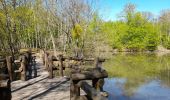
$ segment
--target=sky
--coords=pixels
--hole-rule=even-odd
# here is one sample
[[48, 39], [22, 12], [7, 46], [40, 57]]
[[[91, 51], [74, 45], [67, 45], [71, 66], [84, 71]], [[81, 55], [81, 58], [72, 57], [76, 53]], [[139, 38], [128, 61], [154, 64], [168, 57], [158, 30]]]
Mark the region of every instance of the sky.
[[118, 19], [118, 13], [119, 15], [121, 11], [123, 11], [124, 6], [128, 3], [132, 3], [136, 5], [137, 9], [137, 11], [148, 11], [152, 13], [156, 16], [159, 16], [160, 12], [164, 9], [170, 9], [170, 0], [97, 0], [97, 2], [96, 9], [97, 9], [99, 14], [103, 20], [107, 21], [111, 20], [113, 21], [117, 19]]

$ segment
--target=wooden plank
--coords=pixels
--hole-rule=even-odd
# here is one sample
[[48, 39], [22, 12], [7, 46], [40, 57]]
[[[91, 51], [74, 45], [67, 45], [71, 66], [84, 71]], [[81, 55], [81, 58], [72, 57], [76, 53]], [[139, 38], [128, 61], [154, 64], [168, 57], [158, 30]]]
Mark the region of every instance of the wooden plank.
[[84, 71], [80, 73], [75, 73], [71, 74], [72, 81], [73, 80], [90, 80], [98, 78], [104, 78], [108, 77], [108, 73], [104, 70], [98, 69], [100, 68], [96, 68], [91, 71]]
[[107, 98], [102, 95], [101, 94], [101, 93], [91, 86], [86, 82], [84, 81], [80, 81], [78, 84], [81, 88], [82, 89], [85, 91], [88, 97], [88, 99], [97, 100], [109, 100]]
[[[63, 61], [67, 60], [65, 59], [70, 60], [83, 61], [95, 61], [95, 58], [84, 58], [70, 57], [63, 57], [62, 59]], [[106, 59], [100, 58], [99, 57], [99, 62], [104, 62], [105, 60]], [[58, 61], [60, 60], [55, 57], [53, 57], [53, 61]]]

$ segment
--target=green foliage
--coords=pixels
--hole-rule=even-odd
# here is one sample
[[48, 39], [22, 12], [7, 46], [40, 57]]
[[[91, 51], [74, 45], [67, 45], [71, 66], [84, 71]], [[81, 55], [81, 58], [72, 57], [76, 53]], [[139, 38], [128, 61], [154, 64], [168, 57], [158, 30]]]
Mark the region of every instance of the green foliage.
[[106, 35], [107, 41], [108, 42], [110, 46], [112, 46], [113, 49], [117, 49], [115, 48], [121, 49], [123, 46], [122, 42], [122, 38], [126, 32], [127, 30], [127, 25], [124, 23], [119, 21], [115, 22], [110, 22], [112, 21], [108, 22], [107, 22], [103, 24], [102, 30], [105, 35]]
[[167, 35], [163, 35], [162, 38], [162, 43], [165, 48], [170, 49], [170, 36]]
[[[111, 47], [120, 51], [152, 51], [156, 50], [158, 45], [163, 45], [165, 48], [170, 49], [170, 21], [169, 19], [170, 15], [170, 11], [167, 11], [160, 15], [159, 21], [154, 21], [153, 17], [149, 17], [145, 15], [141, 12], [135, 10], [136, 6], [133, 4], [128, 4], [126, 5], [122, 14], [121, 20], [113, 21], [103, 21], [100, 17], [97, 12], [92, 13], [89, 17], [85, 16], [84, 12], [74, 13], [69, 14], [77, 14], [76, 16], [70, 19], [70, 15], [67, 15], [63, 8], [63, 14], [68, 16], [64, 17], [57, 13], [55, 14], [55, 10], [60, 10], [60, 9], [50, 8], [50, 10], [46, 8], [41, 0], [37, 0], [36, 2], [25, 2], [25, 4], [18, 5], [14, 8], [10, 3], [7, 3], [5, 10], [1, 3], [0, 14], [0, 49], [1, 51], [5, 50], [9, 50], [11, 44], [12, 45], [17, 46], [23, 48], [34, 48], [43, 47], [48, 48], [52, 47], [55, 43], [53, 45], [51, 42], [51, 33], [54, 38], [55, 42], [62, 48], [66, 51], [66, 49], [79, 49], [82, 53], [87, 47], [88, 52], [96, 49], [100, 51], [98, 47], [105, 45], [108, 46], [108, 50]], [[9, 24], [7, 28], [7, 23]]]
[[169, 20], [170, 16], [170, 10], [166, 10], [164, 11], [163, 11], [160, 17], [159, 21], [161, 36], [161, 42], [164, 47], [168, 49], [170, 49], [170, 18]]
[[73, 39], [79, 39], [83, 31], [82, 27], [78, 24], [76, 24], [74, 28], [73, 28], [71, 32], [72, 32], [72, 35]]
[[112, 46], [113, 49], [117, 49], [121, 51], [121, 50], [136, 51], [141, 51], [146, 50], [153, 51], [157, 49], [159, 38], [158, 39], [158, 34], [157, 27], [151, 22], [146, 19], [140, 12], [135, 12], [133, 9], [133, 11], [126, 13], [124, 20], [125, 21], [121, 21], [111, 22], [111, 21], [103, 23], [103, 28], [102, 30], [104, 34], [107, 34], [107, 39], [108, 43]]

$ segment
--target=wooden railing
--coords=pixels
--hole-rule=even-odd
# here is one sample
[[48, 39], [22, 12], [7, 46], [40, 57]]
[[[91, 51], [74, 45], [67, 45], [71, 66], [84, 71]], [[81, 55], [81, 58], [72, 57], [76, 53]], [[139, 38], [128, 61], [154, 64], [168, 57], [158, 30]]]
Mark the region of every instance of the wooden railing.
[[10, 86], [11, 80], [12, 82], [14, 78], [13, 75], [13, 71], [12, 62], [13, 64], [12, 57], [10, 56], [7, 57], [2, 59], [0, 59], [0, 63], [2, 63], [1, 66], [2, 64], [1, 69], [3, 65], [3, 68], [5, 68], [5, 72], [4, 73], [0, 73], [0, 99], [5, 100], [11, 100], [12, 96], [11, 95], [11, 84]]
[[[0, 59], [0, 63], [3, 63], [0, 65], [2, 65], [0, 70], [5, 69], [4, 71], [1, 71], [0, 76], [0, 99], [5, 100], [11, 100], [12, 96], [11, 95], [11, 87], [10, 83], [15, 80], [16, 76], [15, 74], [19, 72], [21, 75], [20, 79], [24, 81], [26, 81], [28, 78], [26, 74], [28, 71], [30, 74], [28, 75], [32, 74], [29, 72], [31, 72], [32, 68], [31, 67], [34, 62], [35, 64], [35, 58], [31, 56], [31, 52], [27, 52], [25, 53], [20, 55], [20, 56], [18, 60], [13, 60], [11, 56], [8, 56], [4, 58]], [[16, 62], [19, 66], [20, 64], [20, 68], [17, 70], [15, 70], [14, 65], [16, 65]]]
[[[34, 58], [31, 54], [31, 52], [27, 52], [25, 53], [20, 55], [19, 59], [14, 60], [13, 61], [11, 56], [9, 56], [5, 57], [7, 58], [0, 59], [0, 64], [1, 62], [4, 67], [5, 68], [7, 69], [7, 73], [4, 73], [9, 75], [10, 82], [11, 81], [15, 80], [14, 77], [16, 72], [17, 74], [17, 72], [21, 73], [21, 80], [27, 81], [26, 72], [29, 72], [29, 76], [32, 69], [31, 67], [33, 66], [31, 65], [35, 63], [35, 56]], [[18, 65], [20, 66], [19, 69], [16, 70], [14, 67], [14, 65]]]
[[[69, 69], [75, 70], [75, 72], [82, 70], [83, 69], [76, 68], [78, 67], [73, 64], [67, 62], [67, 67], [66, 64], [66, 60], [69, 61], [73, 60], [71, 61], [81, 62], [90, 61], [95, 62], [95, 66], [100, 66], [101, 63], [105, 61], [105, 59], [101, 59], [97, 58], [98, 59], [90, 58], [84, 58], [68, 57], [64, 57], [63, 55], [59, 55], [56, 57], [47, 53], [45, 53], [43, 58], [44, 62], [43, 60], [46, 70], [48, 70], [49, 74], [49, 78], [53, 78], [54, 76], [53, 77], [53, 72], [54, 70], [58, 70], [59, 72], [59, 74], [62, 78], [64, 75], [63, 73], [66, 68], [71, 68]], [[58, 62], [58, 66], [57, 66], [53, 63], [56, 61]]]
[[[106, 59], [94, 58], [96, 59], [92, 58], [88, 59], [87, 58], [83, 58], [65, 57], [61, 56], [63, 55], [58, 55], [58, 57], [57, 58], [53, 56], [48, 54], [49, 53], [45, 53], [44, 58], [44, 64], [49, 73], [49, 78], [53, 78], [53, 72], [54, 70], [58, 70], [60, 74], [60, 76], [63, 76], [63, 70], [65, 70], [65, 68], [69, 68], [71, 71], [70, 76], [69, 76], [71, 81], [70, 90], [70, 99], [73, 100], [107, 100], [107, 99], [106, 95], [103, 95], [102, 91], [103, 93], [104, 78], [106, 78], [108, 77], [108, 73], [102, 68], [102, 64], [105, 60]], [[71, 63], [70, 65], [66, 67], [67, 66], [63, 64], [65, 60], [83, 61], [90, 61], [94, 62], [94, 68], [89, 68], [84, 70], [84, 69], [74, 67]], [[80, 95], [80, 88], [88, 95], [84, 96]], [[54, 64], [54, 61], [58, 61], [59, 62], [59, 66], [57, 68]], [[92, 86], [87, 83], [86, 80], [90, 81], [92, 82]], [[106, 92], [105, 94], [107, 94]]]
[[0, 78], [5, 77], [5, 79], [1, 80], [0, 81], [0, 99], [3, 100], [11, 100], [12, 96], [11, 95], [11, 88], [10, 81], [11, 80], [7, 79], [6, 78], [7, 77], [1, 74], [0, 77], [2, 77]]
[[[103, 91], [104, 79], [104, 78], [108, 77], [108, 75], [106, 71], [100, 68], [91, 68], [93, 69], [89, 69], [85, 71], [83, 71], [79, 73], [73, 73], [71, 74], [71, 78], [70, 95], [70, 99], [73, 100], [81, 100], [79, 99], [86, 100], [107, 100], [107, 97], [106, 97], [100, 93]], [[80, 96], [80, 88], [88, 95], [85, 96]], [[85, 80], [91, 80], [92, 82], [92, 86], [88, 84]]]
[[[36, 66], [33, 64], [36, 64], [35, 60], [35, 56], [32, 56], [31, 52], [27, 52], [27, 53], [22, 54], [19, 59], [20, 60], [18, 60], [15, 62], [20, 64], [20, 66], [18, 70], [15, 70], [15, 73], [20, 73], [21, 74], [20, 77], [21, 75], [20, 79], [24, 81], [29, 80], [27, 79], [32, 78], [32, 70], [33, 68], [31, 67]], [[34, 78], [35, 77], [38, 75], [34, 74]], [[27, 72], [28, 74], [29, 75], [26, 74]]]
[[2, 74], [8, 74], [9, 76], [9, 78], [12, 82], [14, 78], [13, 75], [14, 72], [13, 71], [12, 62], [13, 64], [12, 57], [10, 56], [5, 57], [7, 58], [0, 59], [0, 64], [1, 62], [3, 67], [4, 66], [7, 70], [8, 71]]

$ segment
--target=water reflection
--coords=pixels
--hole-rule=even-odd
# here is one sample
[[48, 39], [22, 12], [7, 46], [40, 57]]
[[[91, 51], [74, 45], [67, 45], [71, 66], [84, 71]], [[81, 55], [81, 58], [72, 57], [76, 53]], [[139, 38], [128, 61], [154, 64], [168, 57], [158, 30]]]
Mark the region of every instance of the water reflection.
[[109, 76], [110, 78], [105, 79], [105, 81], [104, 90], [109, 92], [109, 100], [170, 100], [170, 95], [169, 97], [170, 91], [170, 55], [157, 56], [156, 54], [147, 54], [142, 53], [138, 54], [117, 54], [111, 57], [110, 56], [110, 60], [106, 61], [104, 65], [106, 70], [109, 72]]

